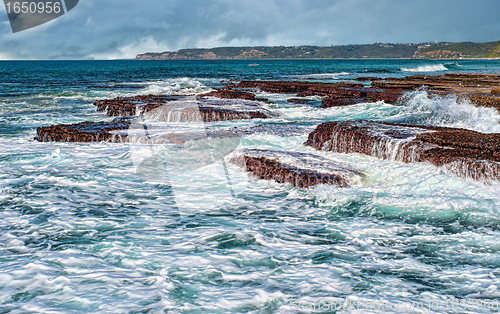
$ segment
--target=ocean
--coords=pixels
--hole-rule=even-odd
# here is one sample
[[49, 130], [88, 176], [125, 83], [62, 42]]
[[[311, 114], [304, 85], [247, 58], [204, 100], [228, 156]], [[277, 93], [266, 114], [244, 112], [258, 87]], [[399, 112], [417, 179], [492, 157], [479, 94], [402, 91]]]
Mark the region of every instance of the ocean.
[[[119, 60], [115, 61], [0, 61], [0, 313], [317, 313], [488, 313], [500, 311], [500, 184], [456, 178], [427, 163], [407, 164], [356, 154], [340, 154], [318, 151], [304, 145], [309, 132], [322, 122], [361, 119], [463, 128], [488, 133], [500, 133], [500, 113], [490, 108], [479, 108], [453, 96], [431, 98], [424, 88], [407, 94], [402, 102], [393, 106], [382, 101], [322, 109], [320, 97], [309, 97], [310, 104], [295, 104], [286, 101], [295, 95], [256, 93], [270, 100], [264, 107], [275, 114], [274, 118], [204, 123], [176, 123], [171, 129], [197, 131], [260, 127], [234, 140], [212, 139], [210, 157], [194, 156], [202, 144], [195, 140], [188, 142], [189, 149], [144, 140], [128, 143], [41, 143], [34, 140], [37, 127], [91, 121], [109, 121], [113, 118], [95, 110], [94, 100], [148, 94], [195, 95], [223, 86], [223, 81], [258, 80], [288, 80], [334, 82], [365, 76], [402, 77], [415, 74], [434, 75], [452, 72], [500, 74], [500, 60], [283, 60], [149, 61]], [[320, 185], [305, 189], [258, 179], [223, 159], [242, 148], [309, 153], [359, 169], [367, 175], [361, 182], [349, 188]], [[151, 122], [151, 130], [162, 125]], [[147, 169], [141, 168], [145, 160], [149, 162]]]

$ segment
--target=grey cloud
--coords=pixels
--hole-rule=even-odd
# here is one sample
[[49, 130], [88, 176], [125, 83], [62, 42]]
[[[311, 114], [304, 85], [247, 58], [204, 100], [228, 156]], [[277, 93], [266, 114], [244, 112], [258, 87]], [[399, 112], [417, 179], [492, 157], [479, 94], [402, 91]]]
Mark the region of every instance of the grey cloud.
[[137, 52], [175, 50], [182, 48], [234, 45], [289, 45], [312, 44], [323, 45], [380, 42], [418, 42], [439, 40], [450, 41], [497, 41], [500, 21], [496, 16], [500, 10], [500, 2], [493, 0], [470, 1], [434, 0], [411, 1], [407, 0], [254, 0], [250, 1], [224, 0], [152, 0], [148, 1], [116, 0], [82, 0], [73, 10], [57, 20], [24, 32], [12, 34], [6, 23], [7, 17], [4, 11], [0, 13], [0, 56], [8, 56], [20, 59], [84, 59], [92, 57], [99, 58], [133, 58]]

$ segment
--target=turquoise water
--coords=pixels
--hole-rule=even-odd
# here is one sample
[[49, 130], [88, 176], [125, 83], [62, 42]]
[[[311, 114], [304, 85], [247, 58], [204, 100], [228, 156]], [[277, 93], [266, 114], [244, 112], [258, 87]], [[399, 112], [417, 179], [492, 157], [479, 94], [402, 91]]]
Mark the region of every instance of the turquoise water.
[[[425, 90], [410, 93], [400, 106], [380, 102], [328, 109], [318, 109], [321, 99], [312, 97], [311, 105], [290, 104], [286, 100], [293, 95], [259, 94], [275, 103], [262, 105], [278, 116], [267, 120], [238, 121], [175, 126], [197, 131], [264, 126], [260, 132], [246, 134], [235, 140], [210, 143], [224, 151], [246, 148], [309, 152], [365, 172], [365, 180], [351, 188], [319, 186], [307, 190], [257, 179], [228, 163], [225, 170], [220, 160], [195, 164], [184, 151], [146, 143], [41, 143], [33, 141], [38, 126], [112, 119], [94, 108], [94, 100], [141, 94], [192, 95], [222, 86], [221, 80], [254, 79], [336, 81], [364, 76], [399, 77], [414, 74], [434, 75], [449, 72], [500, 73], [499, 61], [455, 61], [403, 60], [362, 60], [256, 61], [260, 65], [248, 67], [254, 61], [123, 61], [0, 62], [0, 285], [0, 313], [69, 313], [73, 312], [150, 313], [291, 313], [320, 311], [346, 313], [366, 313], [368, 304], [391, 304], [393, 308], [370, 308], [371, 313], [406, 312], [395, 306], [421, 301], [427, 313], [496, 312], [500, 301], [500, 184], [470, 181], [456, 178], [429, 164], [403, 164], [360, 155], [319, 152], [303, 145], [310, 128], [324, 121], [368, 119], [459, 127], [485, 132], [500, 132], [500, 114], [492, 109], [474, 107], [451, 96], [429, 98]], [[152, 156], [163, 156], [169, 168], [153, 167], [154, 175], [139, 171], [138, 164]], [[448, 308], [455, 302], [478, 302], [477, 306]], [[202, 143], [191, 141], [190, 148], [196, 150]], [[328, 308], [325, 301], [342, 306]], [[295, 132], [279, 131], [287, 126]], [[152, 122], [152, 129], [163, 124]]]

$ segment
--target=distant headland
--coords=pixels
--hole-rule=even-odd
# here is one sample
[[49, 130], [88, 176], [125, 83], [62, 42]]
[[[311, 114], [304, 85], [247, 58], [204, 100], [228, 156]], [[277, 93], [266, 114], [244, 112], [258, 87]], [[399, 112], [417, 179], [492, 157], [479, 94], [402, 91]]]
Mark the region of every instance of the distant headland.
[[400, 44], [380, 43], [353, 45], [331, 46], [266, 46], [244, 47], [227, 47], [191, 49], [184, 49], [174, 52], [146, 53], [137, 55], [135, 60], [205, 60], [272, 59], [389, 59], [393, 58], [410, 59], [455, 59], [500, 58], [500, 41], [482, 43], [466, 42], [455, 43], [449, 42], [434, 42], [414, 44]]

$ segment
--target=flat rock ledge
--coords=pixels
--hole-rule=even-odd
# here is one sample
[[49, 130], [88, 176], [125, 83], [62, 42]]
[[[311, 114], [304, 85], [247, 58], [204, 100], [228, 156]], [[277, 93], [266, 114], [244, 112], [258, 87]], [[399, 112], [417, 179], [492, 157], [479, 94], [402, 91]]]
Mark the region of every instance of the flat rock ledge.
[[363, 173], [346, 165], [329, 160], [316, 155], [296, 152], [271, 151], [263, 150], [246, 150], [236, 153], [231, 162], [243, 168], [247, 171], [252, 173], [258, 177], [265, 180], [272, 180], [279, 183], [289, 183], [294, 186], [302, 188], [306, 188], [321, 184], [333, 185], [339, 187], [349, 187], [360, 184], [364, 177]]
[[68, 124], [56, 125], [45, 127], [39, 127], [37, 130], [37, 135], [34, 139], [41, 142], [97, 142], [104, 141], [121, 142], [125, 140], [119, 134], [111, 132], [117, 130], [126, 130], [131, 124], [131, 120], [125, 119], [117, 119], [110, 122], [85, 122], [74, 124]]
[[344, 121], [342, 122], [329, 122], [321, 124], [309, 135], [306, 145], [322, 150], [340, 153], [360, 153], [384, 159], [408, 163], [427, 162], [441, 168], [444, 172], [468, 179], [489, 181], [493, 180], [500, 181], [500, 134], [486, 134], [464, 129], [446, 128], [423, 126], [371, 121]]
[[478, 106], [496, 108], [500, 113], [500, 98], [498, 93], [500, 86], [500, 75], [486, 74], [448, 73], [447, 73], [446, 74], [437, 76], [429, 75], [416, 75], [399, 78], [379, 79], [372, 82], [373, 87], [385, 89], [412, 90], [425, 86], [429, 92], [441, 95], [454, 94], [460, 96], [461, 99], [466, 98], [472, 103]]
[[[276, 114], [262, 107], [258, 101], [239, 99], [220, 99], [207, 95], [203, 97], [147, 95], [146, 96], [122, 97], [113, 99], [96, 101], [94, 104], [98, 107], [98, 111], [106, 111], [108, 116], [122, 116], [110, 122], [85, 122], [74, 124], [64, 124], [38, 128], [35, 140], [43, 142], [97, 142], [102, 141], [123, 142], [126, 138], [132, 124], [136, 124], [136, 120], [141, 118], [151, 122], [177, 123], [184, 122], [209, 122], [252, 119], [264, 119], [276, 116]], [[142, 126], [148, 122], [140, 122]]]
[[500, 113], [500, 75], [486, 74], [448, 73], [442, 75], [415, 75], [402, 78], [391, 78], [383, 79], [375, 77], [360, 77], [355, 80], [362, 82], [371, 82], [371, 86], [368, 87], [360, 83], [345, 81], [334, 83], [295, 82], [277, 81], [242, 81], [238, 84], [231, 84], [226, 86], [227, 89], [256, 89], [271, 93], [294, 94], [298, 97], [311, 96], [324, 96], [321, 108], [325, 108], [350, 105], [362, 102], [384, 101], [388, 103], [397, 103], [399, 99], [405, 92], [412, 91], [424, 87], [432, 94], [444, 95], [453, 94], [466, 99], [478, 106], [496, 108]]
[[108, 116], [133, 116], [140, 115], [155, 109], [169, 102], [180, 100], [181, 96], [152, 95], [150, 95], [144, 95], [129, 97], [119, 97], [112, 99], [107, 99], [95, 101], [93, 105], [97, 106], [97, 111], [105, 111]]
[[327, 83], [295, 82], [277, 81], [243, 81], [238, 84], [228, 86], [228, 88], [247, 89], [256, 89], [271, 93], [294, 94], [298, 97], [317, 96], [325, 96], [322, 102], [321, 108], [326, 108], [338, 106], [343, 106], [361, 102], [374, 101], [384, 101], [388, 103], [395, 103], [403, 94], [403, 90], [391, 88], [379, 88], [367, 87], [360, 83], [349, 82]]
[[245, 91], [234, 90], [227, 88], [222, 88], [215, 90], [205, 94], [198, 95], [198, 98], [202, 99], [208, 97], [215, 97], [221, 99], [242, 99], [246, 100], [259, 101], [268, 102], [268, 98], [260, 98], [255, 96], [255, 94]]
[[197, 97], [191, 96], [148, 95], [128, 97], [120, 97], [112, 99], [98, 100], [93, 103], [97, 107], [97, 111], [105, 111], [108, 116], [118, 116], [123, 117], [143, 115], [154, 112], [165, 111], [174, 108], [178, 111], [183, 109], [188, 116], [195, 111], [199, 111], [202, 116], [204, 122], [222, 121], [237, 119], [268, 118], [269, 112], [261, 107], [259, 103], [262, 99], [256, 98], [253, 94], [237, 91], [214, 91]]

